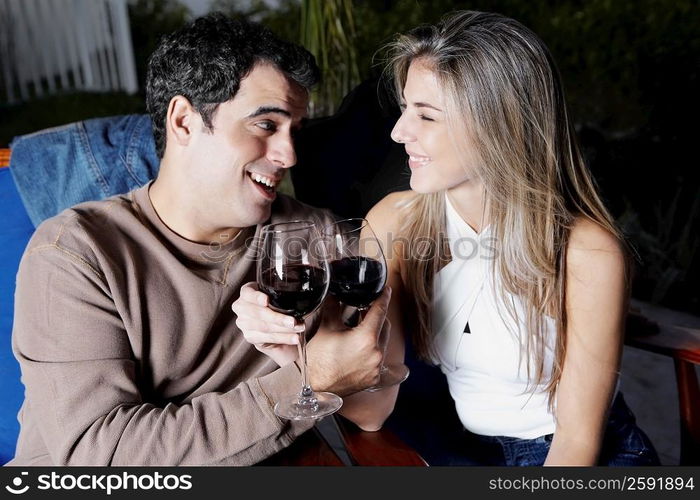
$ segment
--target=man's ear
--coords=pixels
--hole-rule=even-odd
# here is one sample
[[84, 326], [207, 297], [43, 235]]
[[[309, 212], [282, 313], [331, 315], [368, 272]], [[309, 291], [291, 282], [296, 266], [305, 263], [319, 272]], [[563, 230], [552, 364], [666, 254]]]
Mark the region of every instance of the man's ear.
[[186, 97], [177, 95], [170, 100], [166, 117], [166, 126], [169, 136], [178, 144], [184, 146], [188, 144], [199, 117], [199, 115]]

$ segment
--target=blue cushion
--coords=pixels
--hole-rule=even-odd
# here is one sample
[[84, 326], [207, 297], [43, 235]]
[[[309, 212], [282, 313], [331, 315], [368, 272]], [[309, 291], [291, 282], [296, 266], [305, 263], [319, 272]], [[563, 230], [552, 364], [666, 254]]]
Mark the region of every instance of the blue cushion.
[[20, 198], [8, 168], [0, 168], [0, 216], [2, 220], [0, 227], [0, 430], [0, 464], [6, 464], [14, 455], [16, 442], [19, 430], [17, 414], [24, 397], [24, 390], [20, 380], [20, 368], [11, 351], [11, 334], [14, 304], [15, 279], [19, 263], [24, 250], [34, 230], [34, 226], [30, 220]]

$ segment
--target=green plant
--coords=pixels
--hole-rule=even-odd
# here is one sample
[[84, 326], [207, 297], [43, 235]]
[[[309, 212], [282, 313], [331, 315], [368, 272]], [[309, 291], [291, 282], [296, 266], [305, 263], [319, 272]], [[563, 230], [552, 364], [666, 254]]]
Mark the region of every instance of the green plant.
[[333, 113], [345, 95], [360, 82], [360, 74], [357, 63], [355, 24], [353, 12], [353, 2], [349, 0], [301, 0], [301, 24], [300, 43], [308, 49], [315, 56], [323, 77], [322, 82], [313, 93], [311, 97], [310, 110], [311, 116], [325, 116]]

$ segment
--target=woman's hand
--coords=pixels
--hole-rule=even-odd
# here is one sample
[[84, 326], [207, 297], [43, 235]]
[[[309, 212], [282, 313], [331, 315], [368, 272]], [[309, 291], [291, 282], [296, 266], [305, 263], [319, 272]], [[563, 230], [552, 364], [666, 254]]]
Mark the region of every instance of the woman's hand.
[[252, 344], [259, 351], [273, 359], [280, 367], [297, 360], [298, 354], [299, 334], [303, 332], [305, 328], [304, 324], [298, 324], [293, 317], [274, 311], [268, 307], [269, 299], [267, 295], [259, 291], [256, 282], [250, 282], [242, 286], [239, 297], [232, 305], [232, 310], [237, 315], [236, 324], [245, 337], [246, 341]]

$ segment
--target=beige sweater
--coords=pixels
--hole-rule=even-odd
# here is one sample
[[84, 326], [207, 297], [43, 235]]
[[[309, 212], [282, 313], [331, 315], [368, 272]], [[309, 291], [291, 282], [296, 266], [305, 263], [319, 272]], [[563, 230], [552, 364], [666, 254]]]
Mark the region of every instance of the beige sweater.
[[[242, 284], [255, 280], [254, 248], [249, 242], [261, 227], [244, 229], [234, 241], [220, 247], [194, 243], [177, 236], [159, 219], [148, 198], [148, 185], [128, 194], [78, 205], [43, 223], [34, 234], [22, 259], [17, 278], [13, 348], [21, 368], [26, 397], [19, 414], [21, 429], [15, 458], [7, 465], [251, 465], [289, 445], [293, 439], [313, 425], [308, 422], [290, 424], [277, 418], [272, 411], [275, 400], [299, 391], [300, 375], [295, 363], [282, 368], [248, 344], [237, 328], [231, 306]], [[328, 214], [280, 195], [273, 206], [272, 222], [302, 218], [328, 222]]]

